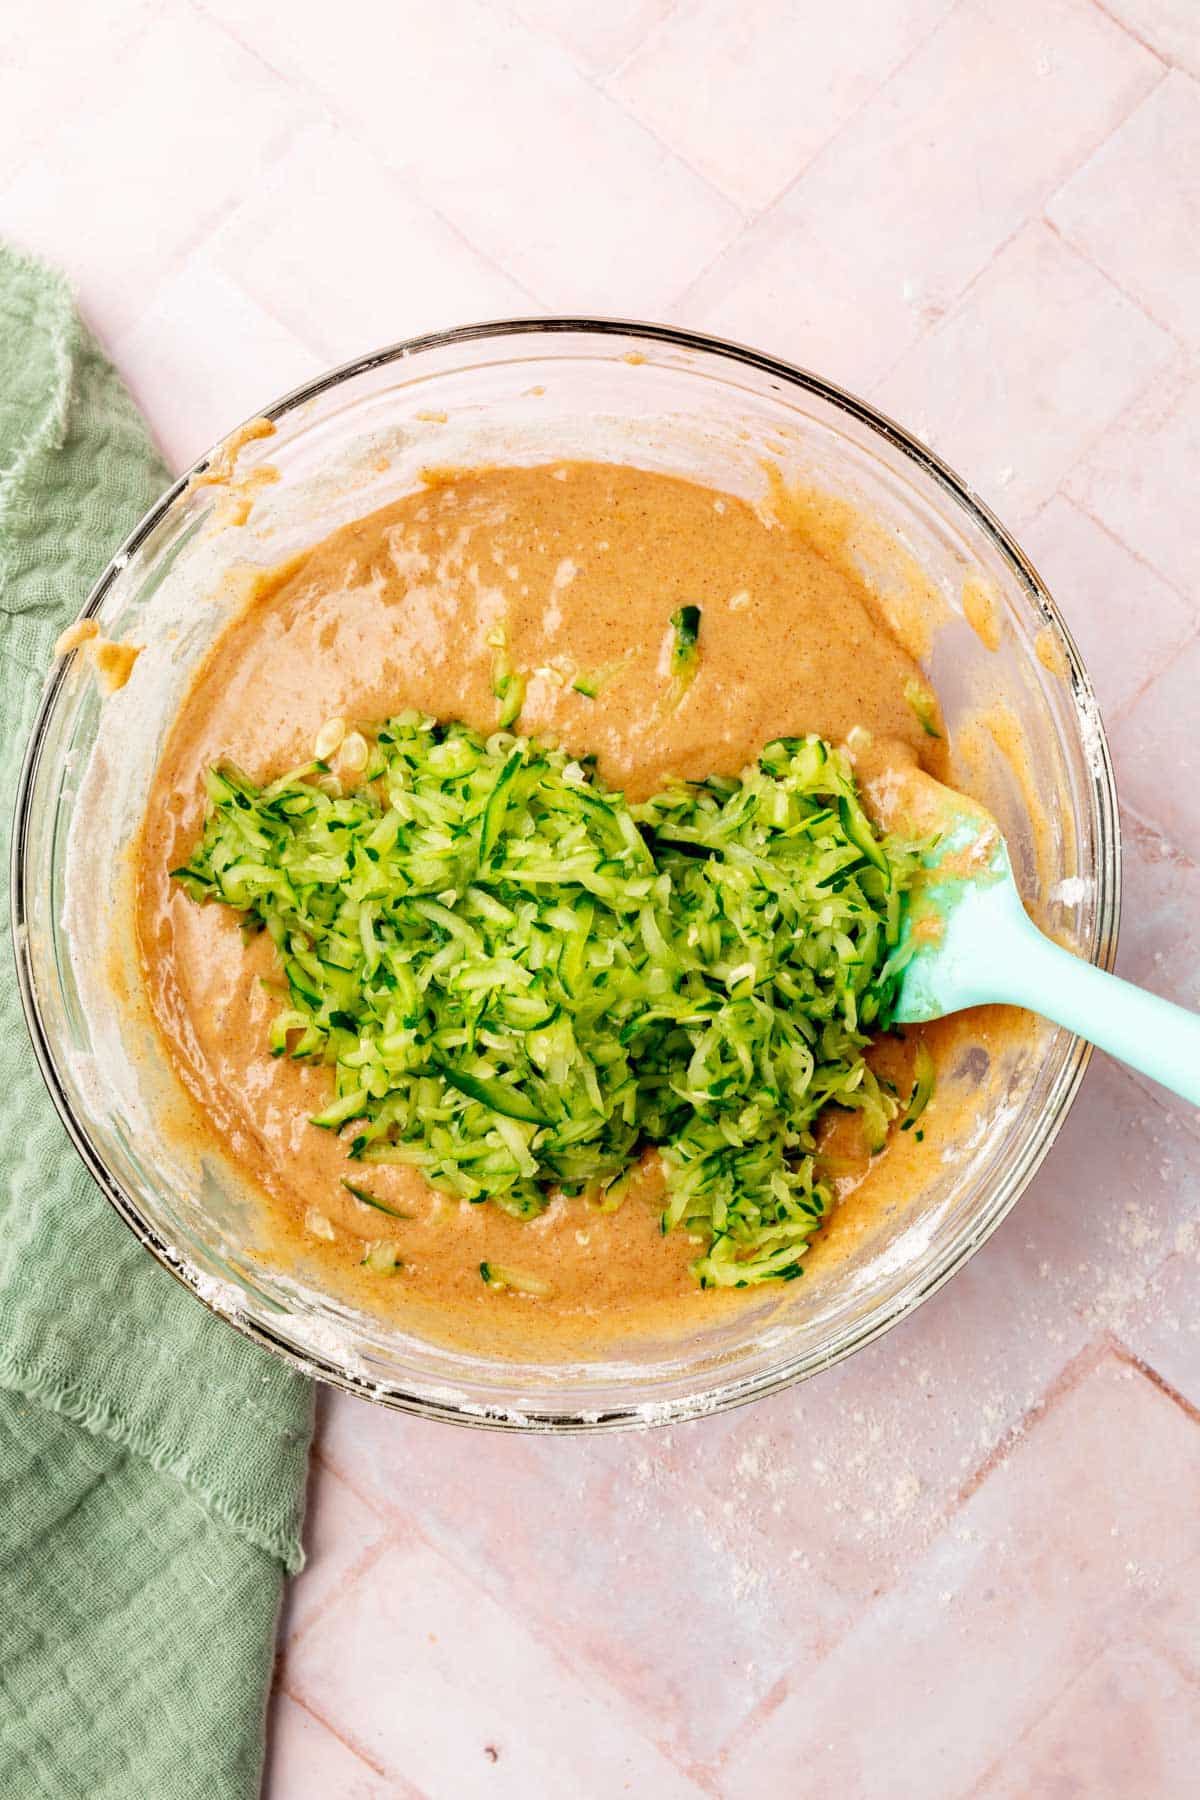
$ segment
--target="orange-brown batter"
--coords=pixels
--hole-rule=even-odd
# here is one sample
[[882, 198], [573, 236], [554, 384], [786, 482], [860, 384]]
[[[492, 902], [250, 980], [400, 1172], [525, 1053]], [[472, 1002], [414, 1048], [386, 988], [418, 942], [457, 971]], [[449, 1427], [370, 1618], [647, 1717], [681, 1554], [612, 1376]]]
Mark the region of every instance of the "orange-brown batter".
[[[138, 925], [148, 996], [168, 1053], [201, 1114], [307, 1252], [343, 1287], [453, 1337], [494, 1340], [499, 1308], [517, 1335], [597, 1344], [630, 1326], [690, 1318], [737, 1298], [699, 1292], [687, 1270], [698, 1249], [681, 1233], [661, 1236], [655, 1159], [620, 1211], [602, 1215], [581, 1199], [558, 1200], [531, 1224], [436, 1194], [408, 1167], [372, 1168], [370, 1188], [407, 1217], [394, 1221], [354, 1199], [340, 1183], [353, 1170], [338, 1139], [307, 1124], [329, 1095], [329, 1070], [269, 1057], [266, 1030], [278, 1003], [261, 984], [275, 972], [268, 938], [244, 944], [236, 917], [222, 906], [197, 906], [167, 879], [201, 830], [203, 769], [228, 758], [262, 781], [306, 760], [327, 719], [377, 721], [410, 705], [488, 731], [497, 721], [491, 674], [501, 627], [511, 663], [529, 677], [519, 729], [596, 757], [604, 780], [641, 798], [667, 777], [739, 772], [773, 736], [814, 732], [839, 743], [856, 727], [906, 742], [934, 774], [945, 774], [945, 742], [925, 733], [904, 694], [918, 670], [876, 616], [868, 591], [822, 556], [803, 532], [773, 524], [739, 499], [628, 466], [570, 463], [532, 468], [437, 473], [422, 490], [343, 529], [261, 581], [201, 668], [167, 742], [148, 807], [139, 863]], [[871, 1168], [844, 1115], [830, 1136], [831, 1172], [847, 1198], [812, 1263], [855, 1236], [870, 1214], [920, 1187], [921, 1157], [939, 1153], [970, 1095], [954, 1073], [970, 1047], [1005, 1025], [995, 1016], [945, 1022], [928, 1033], [944, 1078], [926, 1120], [925, 1143], [898, 1140]], [[685, 604], [702, 608], [702, 659], [695, 679], [677, 708], [666, 707], [672, 613]], [[481, 1260], [516, 1265], [548, 1283], [547, 1298], [493, 1293], [479, 1279]], [[360, 1267], [368, 1245], [393, 1243], [403, 1268], [393, 1276]], [[907, 1079], [913, 1047], [895, 1040], [879, 1048], [898, 1086]], [[606, 672], [595, 699], [573, 690], [574, 676]]]

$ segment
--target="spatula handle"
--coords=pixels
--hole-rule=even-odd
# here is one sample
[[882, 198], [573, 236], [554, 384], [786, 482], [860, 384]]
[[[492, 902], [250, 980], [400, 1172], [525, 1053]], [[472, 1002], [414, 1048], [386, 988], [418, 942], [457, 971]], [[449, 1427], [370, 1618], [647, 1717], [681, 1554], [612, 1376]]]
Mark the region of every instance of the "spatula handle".
[[1102, 971], [1049, 941], [1026, 919], [1021, 934], [1020, 955], [1005, 960], [1002, 999], [1029, 1008], [1077, 1033], [1193, 1103], [1200, 1106], [1200, 1015]]

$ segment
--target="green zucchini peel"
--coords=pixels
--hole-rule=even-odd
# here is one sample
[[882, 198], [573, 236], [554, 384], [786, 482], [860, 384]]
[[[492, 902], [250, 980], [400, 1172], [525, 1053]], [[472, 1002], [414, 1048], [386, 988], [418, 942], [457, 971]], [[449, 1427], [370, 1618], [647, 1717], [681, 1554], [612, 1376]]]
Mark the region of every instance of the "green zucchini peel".
[[938, 726], [937, 704], [933, 693], [916, 679], [908, 679], [904, 689], [904, 699], [927, 737], [940, 740], [942, 733]]
[[917, 1044], [914, 1066], [914, 1084], [899, 1128], [906, 1132], [913, 1128], [924, 1112], [932, 1097], [935, 1085], [935, 1067], [932, 1055], [923, 1038]]
[[701, 609], [694, 605], [685, 605], [672, 614], [670, 621], [673, 633], [670, 666], [672, 678], [669, 703], [673, 710], [680, 705], [694, 679], [700, 664], [699, 636], [701, 624]]

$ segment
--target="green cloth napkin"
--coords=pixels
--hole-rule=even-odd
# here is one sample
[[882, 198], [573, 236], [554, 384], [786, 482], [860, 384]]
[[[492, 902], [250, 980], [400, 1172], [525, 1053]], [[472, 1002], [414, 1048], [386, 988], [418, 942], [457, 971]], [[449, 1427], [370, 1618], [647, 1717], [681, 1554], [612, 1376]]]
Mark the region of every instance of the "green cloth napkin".
[[[5, 1800], [203, 1800], [255, 1795], [261, 1778], [264, 1720], [283, 1573], [297, 1570], [312, 1399], [308, 1384], [212, 1316], [141, 1248], [86, 1175], [45, 1092], [32, 1054], [10, 965], [0, 985], [0, 1795]], [[61, 278], [0, 246], [0, 793], [10, 820], [17, 772], [57, 633], [75, 616], [113, 549], [166, 484], [166, 472], [128, 395], [82, 325]], [[0, 935], [11, 936], [6, 878], [0, 900]]]

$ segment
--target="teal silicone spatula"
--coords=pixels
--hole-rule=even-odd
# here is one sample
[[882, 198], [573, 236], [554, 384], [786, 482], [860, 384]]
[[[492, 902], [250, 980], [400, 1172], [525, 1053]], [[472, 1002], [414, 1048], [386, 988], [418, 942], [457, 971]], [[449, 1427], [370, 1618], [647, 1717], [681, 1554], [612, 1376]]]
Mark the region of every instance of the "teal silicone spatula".
[[923, 1022], [979, 1004], [1006, 1003], [1030, 1009], [1080, 1035], [1200, 1106], [1200, 1016], [1102, 971], [1052, 942], [1029, 920], [1015, 885], [1008, 850], [998, 824], [981, 805], [941, 784], [915, 766], [890, 761], [880, 773], [869, 754], [860, 759], [859, 777], [867, 803], [884, 829], [935, 839], [925, 859], [926, 875], [913, 892], [903, 929], [913, 952], [903, 971], [895, 1016], [900, 1023]]

